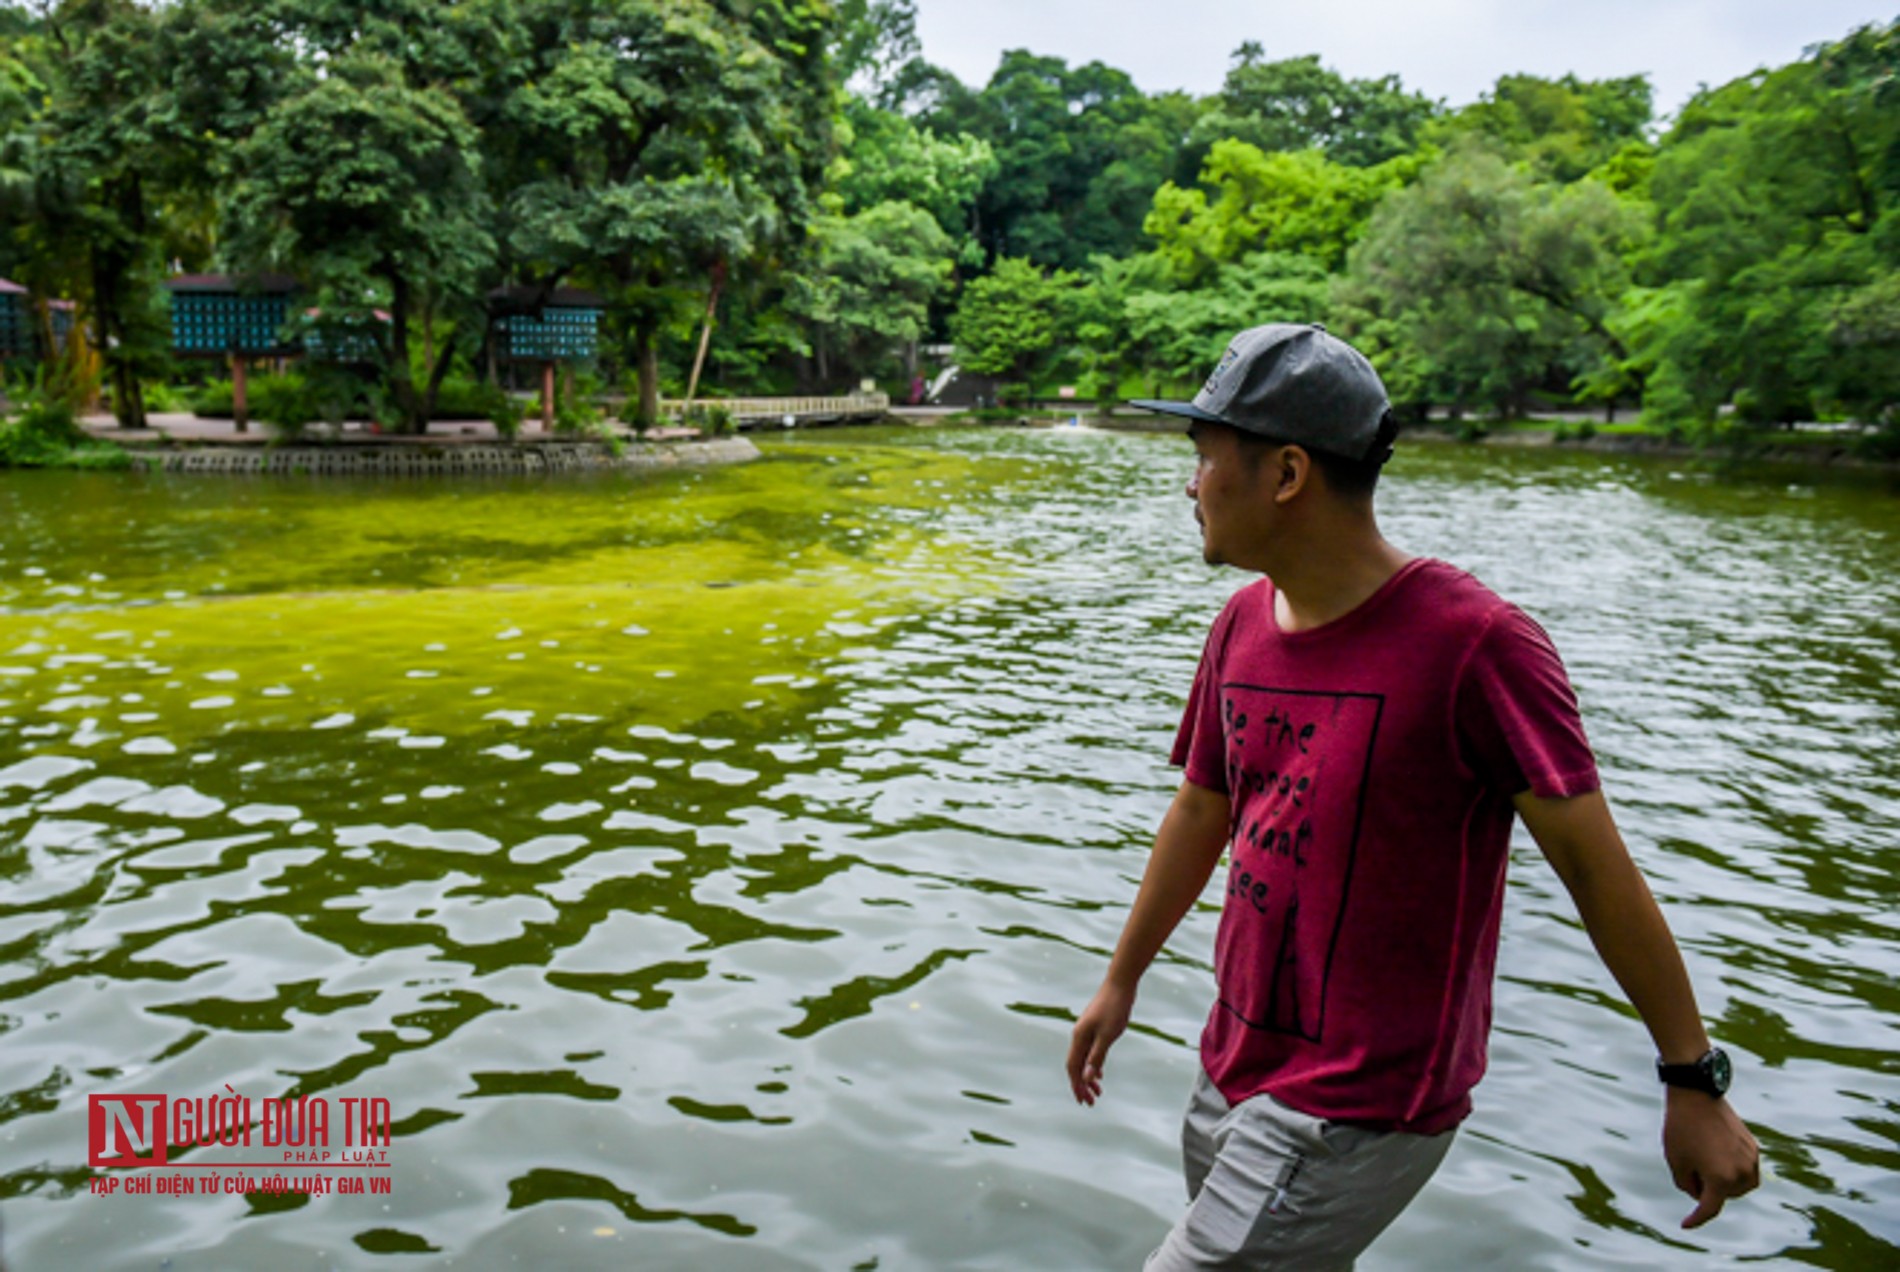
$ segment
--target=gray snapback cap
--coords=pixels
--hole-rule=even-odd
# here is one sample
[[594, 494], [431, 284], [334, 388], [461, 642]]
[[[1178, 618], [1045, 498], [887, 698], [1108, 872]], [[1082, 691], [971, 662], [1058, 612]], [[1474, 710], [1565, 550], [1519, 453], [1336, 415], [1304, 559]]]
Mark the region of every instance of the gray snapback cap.
[[1365, 356], [1318, 325], [1278, 323], [1247, 329], [1234, 337], [1208, 380], [1191, 402], [1132, 400], [1129, 405], [1197, 420], [1222, 423], [1242, 431], [1359, 460], [1389, 458], [1389, 447], [1378, 454], [1382, 421], [1391, 405], [1379, 376]]

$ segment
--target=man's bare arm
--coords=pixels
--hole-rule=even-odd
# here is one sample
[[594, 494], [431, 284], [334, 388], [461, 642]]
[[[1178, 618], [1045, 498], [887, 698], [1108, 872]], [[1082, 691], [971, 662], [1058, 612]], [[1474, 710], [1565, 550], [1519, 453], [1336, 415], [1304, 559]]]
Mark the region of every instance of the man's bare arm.
[[1227, 842], [1229, 807], [1227, 795], [1183, 781], [1162, 822], [1139, 889], [1103, 983], [1080, 1016], [1073, 1033], [1066, 1066], [1076, 1100], [1091, 1105], [1100, 1094], [1103, 1068], [1108, 1050], [1127, 1027], [1140, 978], [1204, 888]]
[[[1661, 1058], [1668, 1063], [1693, 1063], [1711, 1047], [1678, 947], [1644, 879], [1632, 861], [1600, 791], [1571, 798], [1549, 800], [1522, 793], [1515, 801], [1520, 816], [1570, 893], [1597, 951], [1649, 1029]], [[1676, 1185], [1698, 1202], [1682, 1226], [1694, 1228], [1719, 1214], [1726, 1200], [1752, 1190], [1759, 1182], [1759, 1149], [1753, 1137], [1726, 1099], [1672, 1086], [1667, 1089], [1663, 1139], [1665, 1156]]]

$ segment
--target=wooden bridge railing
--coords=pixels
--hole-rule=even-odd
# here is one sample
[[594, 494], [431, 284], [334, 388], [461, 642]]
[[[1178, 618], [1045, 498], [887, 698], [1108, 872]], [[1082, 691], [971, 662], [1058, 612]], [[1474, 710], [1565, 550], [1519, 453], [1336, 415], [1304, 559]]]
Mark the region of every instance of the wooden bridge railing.
[[[777, 421], [788, 415], [801, 419], [859, 418], [881, 415], [888, 411], [890, 403], [889, 394], [878, 392], [825, 397], [735, 398], [698, 398], [694, 406], [719, 406], [730, 412], [735, 421]], [[678, 417], [684, 407], [684, 402], [676, 399], [662, 399], [659, 406], [662, 416]]]

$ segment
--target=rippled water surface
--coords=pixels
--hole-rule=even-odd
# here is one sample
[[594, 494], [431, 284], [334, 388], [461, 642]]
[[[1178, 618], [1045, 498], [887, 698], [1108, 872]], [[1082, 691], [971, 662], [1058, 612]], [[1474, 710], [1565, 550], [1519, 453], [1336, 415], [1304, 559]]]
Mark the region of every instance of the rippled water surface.
[[[1181, 1207], [1175, 1135], [1209, 993], [1214, 894], [1152, 971], [1097, 1108], [1073, 1106], [1060, 1070], [1070, 1020], [1101, 974], [1175, 778], [1163, 760], [1207, 623], [1242, 578], [1203, 567], [1186, 501], [1187, 444], [1166, 436], [897, 430], [821, 433], [771, 444], [764, 462], [694, 475], [374, 484], [0, 473], [0, 1254], [12, 1268], [435, 1266], [699, 1269], [1133, 1269]], [[1445, 1168], [1363, 1267], [1900, 1266], [1900, 498], [1883, 484], [1770, 474], [1684, 476], [1634, 461], [1415, 445], [1395, 464], [1381, 503], [1393, 539], [1462, 564], [1542, 618], [1569, 659], [1615, 808], [1685, 947], [1709, 1020], [1738, 1061], [1737, 1101], [1765, 1146], [1764, 1189], [1694, 1235], [1661, 1164], [1651, 1049], [1532, 846], [1518, 844], [1505, 923], [1491, 1071]], [[236, 1091], [388, 1097], [397, 1116], [388, 1197], [104, 1198], [87, 1194], [86, 1097], [124, 1091], [206, 1096]]]

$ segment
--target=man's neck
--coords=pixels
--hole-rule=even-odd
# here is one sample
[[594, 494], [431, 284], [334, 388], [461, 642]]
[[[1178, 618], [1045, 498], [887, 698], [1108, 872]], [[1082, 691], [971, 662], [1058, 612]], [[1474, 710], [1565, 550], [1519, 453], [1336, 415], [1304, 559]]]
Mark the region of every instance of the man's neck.
[[1290, 553], [1269, 572], [1275, 586], [1275, 617], [1282, 631], [1295, 632], [1319, 627], [1345, 616], [1376, 594], [1412, 557], [1383, 539], [1375, 527], [1367, 526], [1337, 536], [1319, 535], [1310, 537], [1306, 548]]

